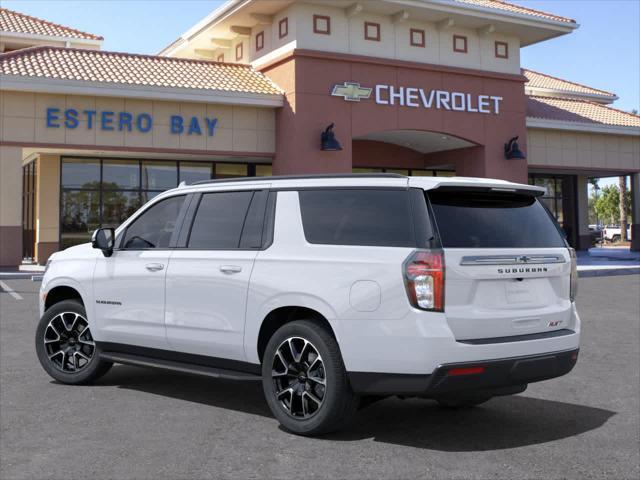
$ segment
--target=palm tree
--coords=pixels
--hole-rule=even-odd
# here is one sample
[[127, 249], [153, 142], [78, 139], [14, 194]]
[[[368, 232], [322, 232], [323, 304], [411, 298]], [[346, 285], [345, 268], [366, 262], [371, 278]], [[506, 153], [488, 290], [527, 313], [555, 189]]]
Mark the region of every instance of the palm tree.
[[628, 240], [627, 235], [627, 216], [626, 193], [626, 176], [620, 176], [619, 179], [620, 217], [621, 241], [625, 242]]

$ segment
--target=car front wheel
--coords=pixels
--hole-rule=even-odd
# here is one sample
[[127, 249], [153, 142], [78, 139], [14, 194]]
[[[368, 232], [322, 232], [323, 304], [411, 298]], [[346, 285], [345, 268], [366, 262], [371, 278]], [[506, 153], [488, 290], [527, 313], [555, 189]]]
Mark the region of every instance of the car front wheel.
[[47, 310], [39, 321], [36, 331], [36, 350], [39, 361], [46, 372], [54, 379], [66, 384], [77, 384], [88, 383], [101, 377], [111, 368], [112, 363], [100, 359], [99, 350], [93, 339], [84, 306], [75, 300], [65, 300], [54, 305]]
[[263, 388], [268, 405], [277, 419], [287, 430], [300, 435], [319, 435], [345, 427], [354, 416], [359, 404], [358, 398], [352, 393], [337, 342], [331, 333], [324, 327], [313, 321], [302, 320], [289, 323], [277, 330], [268, 343], [264, 355], [262, 368]]

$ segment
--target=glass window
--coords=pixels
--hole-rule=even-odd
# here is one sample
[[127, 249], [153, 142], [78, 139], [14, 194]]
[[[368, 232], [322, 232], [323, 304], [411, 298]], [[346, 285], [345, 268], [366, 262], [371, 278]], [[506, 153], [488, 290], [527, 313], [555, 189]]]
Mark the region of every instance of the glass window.
[[94, 189], [99, 189], [100, 171], [100, 164], [99, 160], [89, 159], [65, 159], [62, 163], [62, 188], [72, 188], [77, 189], [81, 188]]
[[215, 178], [224, 178], [243, 177], [247, 177], [247, 164], [216, 163], [215, 168]]
[[406, 190], [364, 189], [355, 190], [343, 189], [323, 189], [299, 192], [304, 232], [308, 242], [319, 244], [377, 246], [416, 247], [416, 242], [412, 223], [408, 192]]
[[564, 241], [552, 219], [536, 198], [525, 195], [498, 193], [451, 191], [436, 191], [428, 193], [443, 246], [449, 248], [540, 248], [563, 247]]
[[200, 181], [213, 179], [213, 173], [212, 164], [208, 163], [194, 163], [180, 162], [180, 182], [186, 182], [188, 185]]
[[193, 223], [188, 243], [188, 248], [195, 249], [238, 249], [240, 242], [240, 238], [249, 205], [253, 192], [245, 191], [241, 192], [230, 192], [203, 194], [196, 214]]
[[250, 249], [255, 248], [260, 248], [262, 245], [262, 236], [265, 212], [267, 201], [268, 191], [256, 191], [253, 195], [251, 202], [242, 231], [242, 237], [240, 243], [240, 248]]
[[268, 176], [272, 176], [273, 175], [272, 170], [272, 165], [256, 165], [255, 168], [256, 173], [254, 174], [258, 177]]
[[103, 163], [103, 175], [102, 184], [104, 189], [140, 189], [139, 165], [139, 161], [135, 160], [105, 160]]
[[125, 249], [136, 249], [167, 248], [175, 229], [177, 218], [185, 198], [182, 194], [181, 196], [170, 197], [155, 204], [142, 213], [126, 230], [123, 245]]
[[138, 192], [104, 190], [102, 196], [102, 226], [115, 228], [137, 211], [141, 204], [140, 195]]
[[165, 190], [177, 187], [177, 164], [174, 162], [146, 162], [142, 162], [142, 190]]
[[61, 215], [60, 236], [62, 249], [75, 245], [89, 241], [92, 233], [96, 229], [100, 227], [100, 195], [99, 191], [80, 190], [63, 190], [61, 197]]

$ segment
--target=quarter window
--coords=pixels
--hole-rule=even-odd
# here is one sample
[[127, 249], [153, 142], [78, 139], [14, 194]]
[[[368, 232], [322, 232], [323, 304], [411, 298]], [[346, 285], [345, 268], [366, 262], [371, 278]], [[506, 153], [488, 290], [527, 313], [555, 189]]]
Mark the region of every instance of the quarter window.
[[300, 191], [299, 195], [304, 232], [308, 242], [319, 244], [404, 247], [417, 247], [411, 216], [410, 198], [406, 190], [377, 189], [373, 190], [361, 189], [323, 189], [317, 190]]
[[155, 204], [142, 213], [126, 230], [123, 246], [126, 249], [141, 249], [168, 248], [173, 234], [176, 227], [176, 222], [182, 206], [184, 202], [185, 196], [181, 195], [165, 199]]

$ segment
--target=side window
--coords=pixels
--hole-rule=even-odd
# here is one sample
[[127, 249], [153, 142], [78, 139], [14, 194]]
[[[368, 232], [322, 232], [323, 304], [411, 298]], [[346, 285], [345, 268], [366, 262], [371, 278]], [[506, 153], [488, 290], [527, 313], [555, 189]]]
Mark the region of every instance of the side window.
[[411, 220], [411, 206], [408, 190], [376, 189], [320, 189], [299, 192], [300, 203], [305, 236], [308, 242], [318, 244], [404, 247], [416, 247], [416, 242], [413, 224]]
[[184, 195], [179, 196], [170, 197], [155, 204], [149, 208], [128, 227], [125, 233], [125, 237], [122, 244], [124, 249], [139, 249], [168, 248], [173, 234], [176, 227], [176, 222], [185, 199]]
[[188, 249], [238, 249], [240, 245], [240, 240], [248, 210], [254, 193], [250, 191], [242, 191], [240, 192], [224, 192], [203, 194], [195, 216], [187, 245]]

